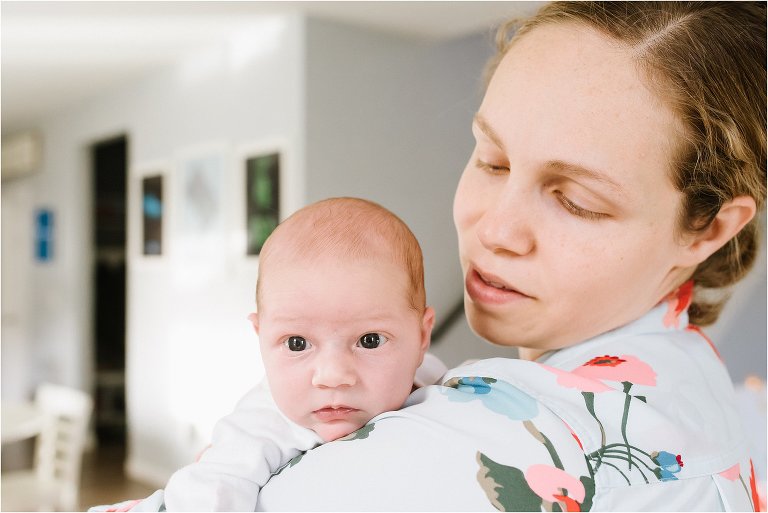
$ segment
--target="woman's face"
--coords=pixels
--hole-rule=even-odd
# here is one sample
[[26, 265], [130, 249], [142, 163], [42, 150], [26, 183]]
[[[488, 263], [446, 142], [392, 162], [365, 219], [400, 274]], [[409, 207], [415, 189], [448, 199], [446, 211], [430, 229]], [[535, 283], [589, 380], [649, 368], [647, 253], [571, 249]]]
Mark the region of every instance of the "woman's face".
[[670, 181], [671, 159], [681, 128], [674, 114], [649, 90], [626, 49], [588, 28], [573, 24], [540, 26], [515, 43], [497, 68], [472, 127], [477, 144], [460, 181], [455, 198], [454, 213], [465, 280], [465, 305], [471, 327], [481, 336], [494, 343], [521, 347], [521, 357], [534, 358], [546, 350], [569, 346], [639, 318], [690, 275], [693, 269], [676, 228], [681, 197]]

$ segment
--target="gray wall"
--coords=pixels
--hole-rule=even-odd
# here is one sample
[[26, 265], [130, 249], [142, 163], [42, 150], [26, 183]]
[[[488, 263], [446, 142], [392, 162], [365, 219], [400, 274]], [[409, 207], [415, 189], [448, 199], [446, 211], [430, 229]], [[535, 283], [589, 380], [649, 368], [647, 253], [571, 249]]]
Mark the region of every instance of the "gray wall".
[[[424, 254], [428, 303], [436, 309], [438, 325], [463, 297], [463, 281], [457, 255], [456, 235], [452, 220], [452, 206], [455, 187], [473, 148], [471, 123], [482, 96], [481, 72], [493, 49], [491, 31], [441, 43], [427, 43], [322, 20], [310, 19], [307, 28], [307, 200], [311, 201], [331, 196], [347, 195], [367, 197], [393, 210], [410, 226], [421, 243]], [[433, 345], [431, 350], [451, 366], [469, 358], [517, 354], [514, 350], [494, 347], [471, 333], [463, 319], [444, 338]]]

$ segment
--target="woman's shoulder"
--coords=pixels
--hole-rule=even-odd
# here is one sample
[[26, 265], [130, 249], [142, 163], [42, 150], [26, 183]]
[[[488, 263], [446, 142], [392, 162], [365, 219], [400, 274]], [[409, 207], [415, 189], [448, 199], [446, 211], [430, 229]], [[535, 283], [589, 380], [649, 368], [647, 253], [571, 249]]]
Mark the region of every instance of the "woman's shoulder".
[[[656, 323], [650, 330], [647, 318], [637, 323], [551, 355], [538, 362], [503, 359], [484, 360], [449, 371], [445, 385], [461, 388], [476, 387], [476, 394], [484, 387], [509, 388], [531, 399], [539, 410], [547, 409], [565, 424], [582, 450], [599, 497], [606, 498], [616, 491], [630, 486], [636, 492], [644, 487], [663, 482], [669, 484], [653, 493], [661, 498], [663, 490], [672, 492], [684, 509], [696, 509], [707, 496], [702, 490], [708, 490], [715, 506], [733, 481], [723, 477], [738, 478], [738, 482], [749, 482], [751, 470], [730, 377], [715, 348], [701, 331], [686, 324]], [[731, 502], [749, 507], [748, 496], [743, 487], [729, 491]], [[694, 491], [688, 495], [692, 502], [685, 502], [685, 488]], [[628, 493], [623, 497], [631, 501]]]

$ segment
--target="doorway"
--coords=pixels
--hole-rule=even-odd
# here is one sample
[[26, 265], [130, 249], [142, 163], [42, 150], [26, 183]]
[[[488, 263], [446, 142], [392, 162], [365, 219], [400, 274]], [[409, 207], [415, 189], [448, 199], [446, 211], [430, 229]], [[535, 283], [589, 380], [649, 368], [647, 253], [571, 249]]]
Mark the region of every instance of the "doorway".
[[124, 447], [126, 442], [125, 373], [126, 280], [127, 174], [127, 137], [123, 135], [96, 143], [91, 147], [92, 187], [93, 200], [92, 205], [94, 258], [92, 266], [93, 286], [93, 338], [95, 363], [94, 395], [95, 399], [94, 419], [96, 435], [99, 447], [112, 446]]

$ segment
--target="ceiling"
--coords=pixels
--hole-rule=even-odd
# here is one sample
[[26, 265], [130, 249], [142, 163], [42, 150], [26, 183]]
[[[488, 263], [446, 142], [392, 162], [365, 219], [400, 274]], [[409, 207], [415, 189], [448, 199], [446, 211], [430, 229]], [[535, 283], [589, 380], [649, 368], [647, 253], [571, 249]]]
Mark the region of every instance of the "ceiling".
[[2, 132], [6, 134], [33, 127], [36, 121], [126, 82], [138, 79], [198, 48], [225, 41], [234, 34], [243, 31], [263, 17], [278, 13], [296, 12], [399, 33], [408, 36], [435, 40], [456, 37], [493, 27], [509, 17], [530, 15], [539, 6], [540, 2], [464, 1], [334, 1], [147, 1], [125, 2], [13, 1], [5, 0], [0, 3], [0, 64], [2, 101], [1, 110]]

